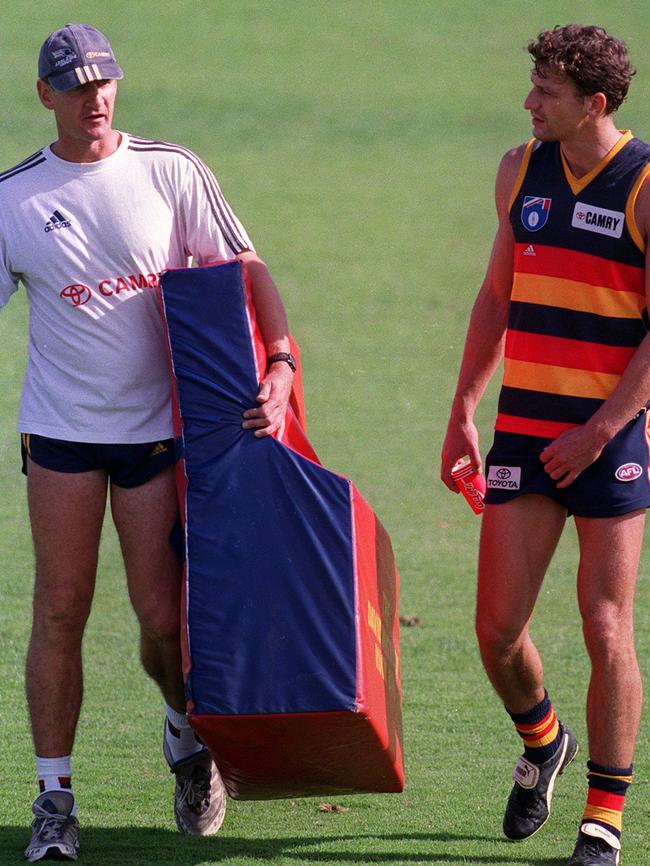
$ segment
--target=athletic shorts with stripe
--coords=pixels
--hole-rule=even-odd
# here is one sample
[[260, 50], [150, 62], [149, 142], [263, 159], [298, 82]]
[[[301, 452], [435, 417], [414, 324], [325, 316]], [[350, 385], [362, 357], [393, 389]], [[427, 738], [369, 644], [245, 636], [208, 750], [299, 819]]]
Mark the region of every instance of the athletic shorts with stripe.
[[150, 480], [175, 462], [174, 439], [134, 444], [105, 444], [72, 442], [23, 433], [21, 437], [22, 467], [23, 474], [28, 475], [28, 458], [43, 468], [62, 473], [79, 473], [96, 470], [104, 470], [112, 482], [120, 487], [129, 488], [140, 486]]
[[650, 507], [650, 479], [649, 474], [650, 452], [648, 437], [648, 411], [643, 409], [607, 445], [597, 460], [583, 471], [567, 488], [558, 489], [554, 480], [546, 473], [539, 455], [552, 440], [496, 431], [493, 444], [486, 458], [487, 504], [502, 504], [525, 494], [541, 494], [549, 497], [565, 507], [570, 515], [586, 517], [611, 517]]

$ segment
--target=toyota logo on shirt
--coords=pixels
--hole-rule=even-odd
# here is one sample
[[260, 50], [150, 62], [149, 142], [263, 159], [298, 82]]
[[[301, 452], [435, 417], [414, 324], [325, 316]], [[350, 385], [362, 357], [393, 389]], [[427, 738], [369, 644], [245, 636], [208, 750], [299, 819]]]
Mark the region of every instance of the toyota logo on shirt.
[[61, 297], [70, 301], [74, 307], [78, 307], [88, 302], [92, 296], [91, 288], [83, 284], [71, 284], [66, 287], [59, 293]]

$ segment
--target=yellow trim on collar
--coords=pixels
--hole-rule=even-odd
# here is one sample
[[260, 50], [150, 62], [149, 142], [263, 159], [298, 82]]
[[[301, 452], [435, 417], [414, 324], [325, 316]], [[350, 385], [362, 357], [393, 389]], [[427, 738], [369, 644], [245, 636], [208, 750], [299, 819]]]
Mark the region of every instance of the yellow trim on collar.
[[566, 179], [574, 195], [578, 195], [607, 165], [626, 144], [634, 138], [630, 130], [624, 130], [617, 142], [610, 150], [597, 164], [594, 168], [581, 178], [576, 178], [572, 173], [561, 147], [560, 148], [561, 159], [565, 174]]

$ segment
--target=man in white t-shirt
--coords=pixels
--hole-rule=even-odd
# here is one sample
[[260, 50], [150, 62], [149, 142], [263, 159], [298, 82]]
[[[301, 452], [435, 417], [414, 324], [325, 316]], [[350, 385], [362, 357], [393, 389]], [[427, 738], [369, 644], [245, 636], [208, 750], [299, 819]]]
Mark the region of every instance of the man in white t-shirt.
[[217, 832], [226, 808], [223, 785], [208, 751], [196, 739], [186, 720], [179, 643], [180, 567], [169, 537], [177, 520], [168, 365], [155, 292], [161, 270], [236, 257], [247, 263], [258, 318], [271, 360], [254, 406], [244, 413], [242, 425], [258, 437], [273, 434], [282, 423], [296, 366], [290, 352], [286, 314], [275, 285], [209, 169], [187, 148], [119, 133], [112, 125], [117, 83], [124, 75], [105, 36], [89, 25], [69, 24], [50, 35], [41, 48], [37, 88], [41, 104], [55, 115], [58, 139], [0, 176], [0, 308], [22, 282], [30, 304], [29, 351], [19, 418], [36, 564], [33, 626], [27, 661], [27, 692], [41, 792], [33, 806], [32, 839], [24, 854], [31, 862], [50, 857], [76, 859], [79, 850], [76, 808], [71, 781], [71, 754], [82, 697], [81, 642], [93, 595], [100, 535], [109, 490], [112, 516], [120, 539], [130, 598], [140, 624], [142, 665], [159, 686], [167, 706], [163, 753], [176, 777], [175, 816], [180, 831], [199, 835]]

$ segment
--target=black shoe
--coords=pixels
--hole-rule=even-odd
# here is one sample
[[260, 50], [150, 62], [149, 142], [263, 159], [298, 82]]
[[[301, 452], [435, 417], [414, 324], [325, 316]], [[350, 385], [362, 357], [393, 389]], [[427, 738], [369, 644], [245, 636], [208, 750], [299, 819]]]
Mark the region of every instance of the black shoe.
[[573, 855], [566, 866], [618, 866], [620, 855], [620, 840], [600, 825], [592, 823], [586, 823], [581, 826]]
[[513, 772], [515, 783], [509, 797], [503, 822], [503, 832], [510, 840], [519, 841], [529, 837], [538, 831], [546, 822], [549, 816], [552, 795], [556, 777], [560, 775], [577, 754], [578, 746], [575, 736], [567, 727], [561, 726], [562, 736], [560, 747], [552, 757], [540, 765], [535, 765], [522, 756], [519, 760]]

